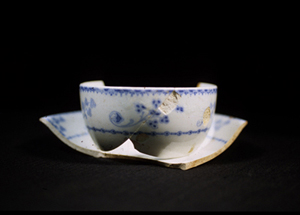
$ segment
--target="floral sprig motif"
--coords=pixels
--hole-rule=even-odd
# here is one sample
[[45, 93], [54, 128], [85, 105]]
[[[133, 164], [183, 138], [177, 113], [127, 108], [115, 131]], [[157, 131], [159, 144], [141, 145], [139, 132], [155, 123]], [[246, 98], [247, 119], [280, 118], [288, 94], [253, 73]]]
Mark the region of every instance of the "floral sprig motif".
[[136, 111], [136, 112], [141, 113], [143, 112], [144, 109], [145, 111], [146, 107], [142, 104], [137, 104], [135, 105]]
[[86, 97], [83, 103], [82, 101], [82, 107], [83, 115], [86, 119], [89, 115], [90, 118], [92, 115], [92, 109], [96, 107], [96, 104], [94, 100], [93, 99], [92, 97], [90, 100], [90, 101], [89, 103]]
[[160, 106], [161, 102], [160, 100], [153, 100], [152, 103], [155, 109], [156, 109]]
[[184, 108], [181, 106], [177, 106], [175, 110], [177, 111], [175, 112], [184, 112]]
[[[146, 125], [156, 130], [159, 126], [159, 124], [166, 124], [170, 122], [169, 117], [166, 115], [161, 114], [161, 112], [157, 110], [159, 106], [160, 106], [162, 102], [158, 99], [154, 99], [153, 101], [152, 99], [152, 109], [147, 109], [145, 105], [141, 103], [136, 103], [134, 107], [135, 107], [135, 111], [139, 114], [139, 120], [135, 121], [133, 119], [129, 119], [129, 123], [127, 120], [127, 123], [121, 123], [124, 122], [124, 118], [120, 113], [116, 111], [112, 111], [109, 115], [109, 120], [110, 118], [111, 123], [118, 127], [129, 127], [134, 126], [142, 122], [142, 121], [146, 121]], [[177, 106], [176, 112], [180, 112], [178, 113], [184, 112], [184, 108], [180, 106]]]

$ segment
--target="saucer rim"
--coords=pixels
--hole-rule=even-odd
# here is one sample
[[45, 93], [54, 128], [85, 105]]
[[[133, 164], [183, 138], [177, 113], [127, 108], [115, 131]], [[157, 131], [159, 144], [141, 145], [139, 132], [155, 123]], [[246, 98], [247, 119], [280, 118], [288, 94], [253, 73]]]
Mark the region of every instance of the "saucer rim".
[[[52, 114], [39, 118], [39, 120], [51, 130], [53, 134], [54, 134], [64, 143], [68, 146], [75, 150], [88, 155], [98, 158], [126, 159], [135, 160], [139, 160], [155, 162], [157, 164], [172, 168], [178, 168], [182, 170], [187, 170], [205, 163], [215, 158], [229, 148], [239, 135], [248, 123], [248, 121], [243, 119], [223, 114], [215, 113], [217, 115], [225, 117], [229, 117], [231, 119], [239, 120], [243, 121], [230, 138], [221, 148], [209, 155], [184, 163], [185, 162], [170, 163], [171, 160], [174, 160], [178, 158], [170, 159], [164, 159], [156, 158], [152, 156], [141, 153], [142, 156], [133, 156], [121, 154], [112, 154], [109, 152], [102, 151], [101, 149], [95, 150], [82, 147], [69, 140], [60, 133], [46, 118], [55, 115], [69, 114], [81, 112], [81, 110], [74, 111]], [[121, 147], [125, 142], [120, 145]], [[189, 157], [190, 155], [184, 156]]]

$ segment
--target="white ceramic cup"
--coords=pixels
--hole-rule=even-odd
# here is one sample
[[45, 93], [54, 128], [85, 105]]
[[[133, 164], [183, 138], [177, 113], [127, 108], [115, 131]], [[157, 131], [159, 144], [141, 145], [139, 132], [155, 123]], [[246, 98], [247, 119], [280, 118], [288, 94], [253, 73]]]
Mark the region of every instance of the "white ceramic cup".
[[120, 145], [129, 138], [133, 143], [135, 148], [140, 152], [161, 158], [173, 158], [185, 156], [198, 148], [204, 141], [211, 126], [215, 113], [217, 93], [217, 86], [212, 84], [204, 83], [199, 83], [197, 87], [179, 88], [137, 87], [119, 87], [105, 86], [103, 81], [92, 81], [80, 83], [80, 98], [82, 111], [84, 120], [90, 135], [94, 142], [104, 151], [112, 150]]

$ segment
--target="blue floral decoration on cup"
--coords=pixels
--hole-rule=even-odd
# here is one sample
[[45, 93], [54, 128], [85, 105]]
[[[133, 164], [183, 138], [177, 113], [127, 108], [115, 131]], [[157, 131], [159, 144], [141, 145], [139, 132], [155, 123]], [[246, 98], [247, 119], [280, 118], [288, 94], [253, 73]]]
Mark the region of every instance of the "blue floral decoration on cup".
[[[134, 126], [142, 122], [142, 121], [146, 121], [146, 125], [154, 129], [156, 129], [159, 127], [159, 123], [163, 123], [166, 124], [170, 122], [169, 117], [165, 115], [161, 116], [161, 112], [156, 109], [163, 103], [158, 99], [152, 101], [152, 105], [153, 109], [147, 109], [145, 105], [141, 103], [137, 103], [134, 107], [136, 112], [139, 116], [139, 118], [136, 122], [134, 119], [129, 119], [129, 122], [125, 123], [121, 123], [125, 121], [124, 117], [120, 113], [116, 111], [112, 111], [109, 115], [109, 120], [110, 118], [111, 123], [118, 127], [129, 127]], [[176, 112], [184, 112], [184, 108], [180, 106], [178, 106], [177, 105]]]
[[82, 101], [82, 107], [83, 115], [86, 119], [89, 115], [90, 118], [92, 115], [92, 109], [96, 107], [96, 104], [93, 98], [90, 99], [90, 101], [89, 103], [86, 97], [83, 103]]

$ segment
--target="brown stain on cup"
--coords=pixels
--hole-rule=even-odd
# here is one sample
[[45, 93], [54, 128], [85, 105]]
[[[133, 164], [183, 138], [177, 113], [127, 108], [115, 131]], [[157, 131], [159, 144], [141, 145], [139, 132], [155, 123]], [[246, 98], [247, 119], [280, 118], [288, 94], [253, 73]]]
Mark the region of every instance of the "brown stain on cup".
[[206, 125], [207, 125], [210, 119], [211, 112], [210, 107], [207, 107], [204, 112], [203, 117], [203, 124]]

